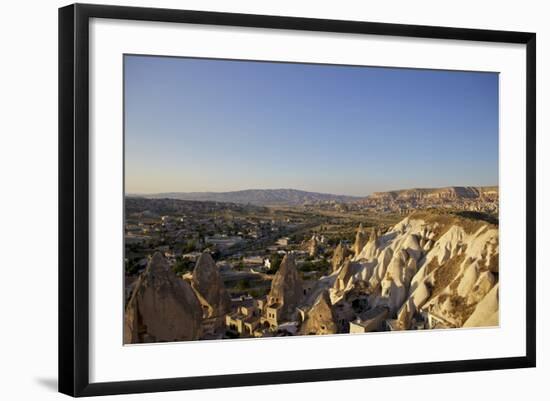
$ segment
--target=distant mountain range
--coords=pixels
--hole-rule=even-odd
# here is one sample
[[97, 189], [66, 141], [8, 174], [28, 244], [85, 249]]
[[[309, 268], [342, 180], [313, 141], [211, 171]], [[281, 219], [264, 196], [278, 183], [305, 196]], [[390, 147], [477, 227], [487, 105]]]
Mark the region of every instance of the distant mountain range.
[[314, 204], [330, 202], [354, 202], [362, 199], [364, 197], [359, 197], [321, 193], [303, 191], [294, 189], [249, 189], [245, 190], [226, 192], [172, 192], [142, 195], [129, 195], [153, 199], [164, 198], [198, 201], [210, 201], [243, 204], [250, 204], [262, 206], [297, 206], [307, 204]]
[[486, 197], [498, 196], [498, 186], [475, 187], [461, 186], [439, 188], [419, 188], [382, 192], [376, 192], [366, 197], [353, 196], [311, 192], [293, 189], [253, 189], [225, 192], [171, 192], [152, 194], [131, 194], [130, 197], [139, 197], [153, 199], [159, 199], [163, 198], [193, 201], [209, 201], [240, 204], [248, 204], [262, 206], [296, 206], [308, 204], [317, 204], [331, 202], [345, 203], [358, 202], [372, 203], [397, 201], [438, 199], [443, 200], [482, 199]]

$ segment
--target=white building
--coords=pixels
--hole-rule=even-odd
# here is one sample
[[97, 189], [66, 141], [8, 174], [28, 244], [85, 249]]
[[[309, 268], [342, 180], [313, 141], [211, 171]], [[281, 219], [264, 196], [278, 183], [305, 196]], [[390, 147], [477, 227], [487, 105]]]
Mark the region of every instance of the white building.
[[277, 240], [276, 243], [279, 246], [288, 246], [289, 242], [289, 238], [287, 237], [282, 237]]

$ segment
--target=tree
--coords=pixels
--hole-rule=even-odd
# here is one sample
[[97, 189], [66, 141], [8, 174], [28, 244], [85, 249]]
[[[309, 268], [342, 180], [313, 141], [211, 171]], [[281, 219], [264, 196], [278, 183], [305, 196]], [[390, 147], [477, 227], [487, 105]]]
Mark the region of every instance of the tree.
[[126, 274], [131, 275], [137, 274], [139, 270], [139, 267], [138, 262], [137, 264], [135, 260], [126, 260], [125, 263], [125, 270]]
[[221, 256], [221, 252], [218, 248], [214, 248], [210, 253], [212, 257], [215, 261], [219, 260], [220, 256]]
[[328, 272], [330, 266], [329, 262], [324, 259], [320, 259], [322, 260], [314, 261], [307, 261], [302, 264], [299, 268], [300, 271], [305, 272], [317, 271], [323, 274], [327, 272]]
[[278, 254], [273, 254], [270, 258], [270, 269], [266, 271], [266, 273], [271, 275], [276, 273], [281, 265], [282, 259], [281, 255], [277, 253]]
[[189, 240], [184, 247], [183, 250], [184, 253], [189, 253], [194, 251], [197, 249], [197, 245], [195, 240]]
[[242, 291], [246, 290], [250, 288], [250, 284], [248, 280], [246, 280], [242, 279], [244, 280], [239, 280], [236, 286], [236, 289], [240, 291]]
[[176, 261], [172, 267], [172, 269], [177, 275], [181, 275], [190, 271], [194, 268], [194, 264], [191, 260], [187, 258], [178, 257], [177, 256]]

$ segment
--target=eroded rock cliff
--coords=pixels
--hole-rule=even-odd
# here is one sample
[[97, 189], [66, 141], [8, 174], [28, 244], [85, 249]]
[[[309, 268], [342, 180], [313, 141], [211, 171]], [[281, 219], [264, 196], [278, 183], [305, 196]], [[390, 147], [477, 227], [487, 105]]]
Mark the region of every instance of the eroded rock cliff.
[[[498, 227], [485, 221], [469, 219], [450, 214], [440, 213], [417, 212], [402, 220], [383, 235], [373, 232], [361, 249], [356, 249], [355, 257], [351, 261], [342, 263], [335, 272], [334, 284], [330, 290], [330, 298], [333, 304], [345, 299], [347, 293], [361, 284], [369, 298], [369, 307], [385, 306], [389, 311], [389, 318], [395, 321], [394, 328], [409, 329], [423, 322], [427, 328], [440, 327], [487, 326], [498, 322], [498, 258], [499, 252]], [[363, 236], [356, 239], [356, 245], [360, 245]]]

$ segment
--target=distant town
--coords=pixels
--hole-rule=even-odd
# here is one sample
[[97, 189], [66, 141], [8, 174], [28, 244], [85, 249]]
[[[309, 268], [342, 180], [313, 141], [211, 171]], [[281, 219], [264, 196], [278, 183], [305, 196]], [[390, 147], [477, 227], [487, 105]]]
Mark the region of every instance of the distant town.
[[[125, 202], [125, 296], [126, 300], [125, 343], [266, 337], [317, 334], [361, 333], [376, 331], [463, 327], [495, 324], [494, 303], [488, 306], [498, 290], [498, 187], [449, 187], [436, 189], [417, 189], [377, 193], [365, 198], [345, 198], [294, 190], [275, 190], [261, 194], [256, 190], [248, 194], [176, 193], [147, 196], [127, 196]], [[231, 199], [239, 202], [219, 201]]]

